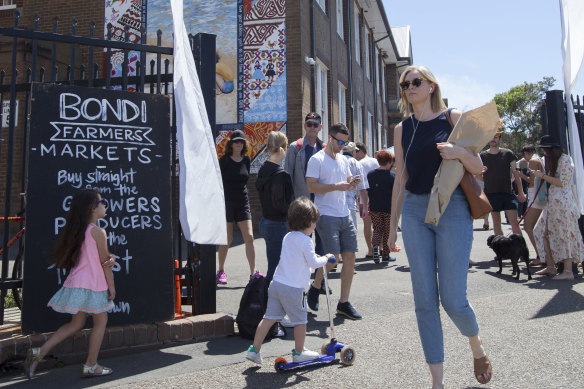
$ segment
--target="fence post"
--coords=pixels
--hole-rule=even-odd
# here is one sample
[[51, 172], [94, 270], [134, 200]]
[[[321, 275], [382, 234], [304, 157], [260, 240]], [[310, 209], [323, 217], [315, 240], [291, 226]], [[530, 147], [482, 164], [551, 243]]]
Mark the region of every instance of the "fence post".
[[[215, 127], [216, 121], [215, 82], [216, 35], [211, 34], [199, 33], [195, 35], [193, 45], [193, 54], [197, 67], [197, 71], [208, 117], [214, 140], [217, 136]], [[195, 293], [195, 300], [193, 303], [193, 314], [204, 314], [216, 312], [216, 245], [197, 245], [196, 250], [198, 257], [197, 271], [193, 277], [198, 277], [198, 282], [194, 281]]]

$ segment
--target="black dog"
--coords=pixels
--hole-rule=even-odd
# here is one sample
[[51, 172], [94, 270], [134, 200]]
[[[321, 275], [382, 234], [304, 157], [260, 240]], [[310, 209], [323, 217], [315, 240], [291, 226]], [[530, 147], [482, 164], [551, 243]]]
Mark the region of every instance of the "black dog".
[[499, 263], [499, 270], [496, 274], [501, 274], [502, 270], [502, 263], [503, 259], [511, 259], [513, 270], [512, 275], [514, 275], [516, 280], [518, 280], [520, 276], [520, 271], [518, 266], [518, 262], [520, 258], [525, 262], [528, 274], [528, 279], [532, 280], [529, 264], [529, 252], [524, 238], [518, 234], [512, 234], [508, 237], [497, 235], [492, 235], [487, 238], [487, 245], [496, 253], [496, 259]]

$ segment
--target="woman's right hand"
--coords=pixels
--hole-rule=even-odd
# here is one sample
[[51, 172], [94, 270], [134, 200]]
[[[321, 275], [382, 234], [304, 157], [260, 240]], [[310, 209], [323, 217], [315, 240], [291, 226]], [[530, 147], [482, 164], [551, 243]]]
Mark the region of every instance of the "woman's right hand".
[[388, 244], [390, 251], [394, 252], [398, 252], [401, 251], [401, 247], [396, 244], [397, 238], [397, 233], [396, 229], [391, 229], [388, 240]]

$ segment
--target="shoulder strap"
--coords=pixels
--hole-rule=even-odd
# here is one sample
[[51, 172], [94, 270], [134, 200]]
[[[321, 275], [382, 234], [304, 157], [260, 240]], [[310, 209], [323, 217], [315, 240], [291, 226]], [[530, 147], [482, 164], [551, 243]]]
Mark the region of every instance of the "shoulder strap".
[[299, 138], [296, 142], [297, 143], [297, 147], [298, 151], [301, 149], [303, 142], [303, 138]]
[[454, 128], [454, 125], [451, 118], [451, 114], [452, 108], [448, 108], [446, 112], [445, 110], [445, 115], [452, 129]]

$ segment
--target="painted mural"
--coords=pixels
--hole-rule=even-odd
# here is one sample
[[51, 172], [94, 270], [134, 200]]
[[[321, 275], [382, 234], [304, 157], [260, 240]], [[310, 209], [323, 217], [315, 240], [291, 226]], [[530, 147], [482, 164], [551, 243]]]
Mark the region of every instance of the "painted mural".
[[[111, 32], [112, 36], [111, 40], [121, 41], [125, 41], [125, 29], [128, 28], [128, 41], [132, 43], [139, 43], [141, 40], [141, 27], [146, 24], [147, 4], [147, 0], [105, 0], [105, 18], [104, 22], [106, 27], [104, 30], [104, 38], [108, 37], [107, 25], [111, 23], [112, 27]], [[123, 50], [113, 50], [111, 56], [111, 77], [122, 77], [122, 65], [124, 58]], [[131, 50], [128, 54], [128, 76], [136, 76], [136, 66], [139, 59], [139, 52]], [[135, 85], [128, 85], [128, 90], [135, 91]], [[106, 54], [104, 52], [104, 65], [107, 60]], [[119, 85], [113, 89], [120, 89]], [[104, 72], [107, 67], [103, 66]]]
[[[221, 0], [205, 1], [183, 0], [185, 26], [188, 33], [195, 34], [201, 32], [217, 35], [216, 46], [216, 123], [220, 125], [238, 123], [238, 71], [237, 67], [238, 49], [238, 4], [238, 0]], [[173, 26], [169, 0], [148, 0], [148, 18], [147, 31], [148, 41], [155, 45], [158, 30], [162, 30], [162, 46], [173, 46], [173, 38], [172, 34]]]
[[[246, 134], [250, 143], [250, 156], [252, 160], [252, 172], [257, 171], [253, 162], [256, 157], [262, 154], [269, 131], [284, 131], [287, 118], [286, 89], [286, 49], [285, 0], [217, 0], [211, 1], [183, 0], [185, 24], [188, 32], [194, 34], [201, 32], [217, 35], [216, 78], [216, 121], [219, 134], [216, 140], [218, 157], [223, 155], [226, 140], [233, 130], [240, 129]], [[172, 20], [168, 0], [147, 0], [147, 35], [149, 44], [155, 44], [157, 30], [162, 30], [162, 46], [172, 46]]]
[[[285, 131], [285, 124], [287, 119], [286, 90], [286, 51], [285, 0], [243, 0], [243, 56], [240, 60], [240, 64], [243, 69], [243, 91], [241, 95], [243, 111], [243, 130], [250, 142], [250, 156], [252, 160], [252, 173], [256, 173], [265, 157], [263, 151], [268, 133], [272, 131]], [[223, 154], [226, 140], [231, 131], [227, 129], [221, 132], [217, 140], [217, 150], [219, 156]]]

